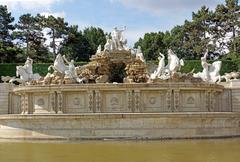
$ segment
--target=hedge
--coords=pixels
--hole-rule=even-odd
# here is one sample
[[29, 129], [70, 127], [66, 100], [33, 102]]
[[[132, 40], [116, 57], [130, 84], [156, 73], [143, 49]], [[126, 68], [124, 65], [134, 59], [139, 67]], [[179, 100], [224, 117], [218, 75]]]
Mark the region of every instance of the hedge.
[[[222, 75], [227, 72], [238, 71], [240, 71], [240, 59], [239, 59], [231, 61], [232, 60], [222, 60], [222, 62], [221, 75]], [[200, 60], [185, 60], [185, 65], [181, 68], [181, 72], [187, 73], [195, 69], [194, 72], [197, 72], [202, 71], [201, 63]], [[20, 65], [24, 65], [22, 64], [10, 63], [12, 64], [0, 64], [0, 76], [16, 76], [16, 66]], [[33, 64], [33, 71], [34, 73], [38, 73], [42, 76], [46, 75], [48, 71], [48, 66], [52, 65], [49, 63], [42, 63], [40, 64]], [[74, 65], [79, 66], [86, 64], [88, 62], [78, 62]], [[208, 62], [210, 63], [214, 62], [212, 61]], [[156, 62], [155, 62], [156, 64], [158, 63]]]
[[[4, 64], [0, 64], [0, 82], [1, 80], [1, 76], [16, 76], [16, 66], [21, 65], [25, 65], [22, 63], [18, 63], [20, 64], [14, 63], [6, 63]], [[41, 63], [37, 64], [33, 64], [33, 73], [38, 73], [42, 76], [45, 76], [48, 72], [48, 67], [52, 64], [50, 63]], [[78, 62], [74, 64], [77, 66], [81, 66], [86, 64], [88, 62]]]
[[[240, 59], [238, 60], [231, 61], [229, 60], [222, 60], [222, 65], [220, 73], [221, 75], [225, 75], [223, 74], [226, 73], [234, 71], [240, 71]], [[188, 72], [193, 71], [191, 70], [195, 69], [194, 72], [198, 72], [203, 70], [202, 65], [201, 67], [201, 62], [198, 60], [185, 60], [185, 65], [181, 68], [181, 72], [187, 73]], [[214, 61], [209, 61], [209, 63], [211, 63]]]

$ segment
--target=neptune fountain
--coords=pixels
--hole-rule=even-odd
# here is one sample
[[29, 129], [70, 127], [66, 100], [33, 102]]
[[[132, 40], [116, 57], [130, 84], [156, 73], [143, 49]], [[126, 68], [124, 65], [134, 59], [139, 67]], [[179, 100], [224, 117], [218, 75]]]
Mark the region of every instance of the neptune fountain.
[[[106, 43], [103, 48], [99, 45], [95, 54], [90, 59], [88, 64], [81, 66], [74, 66], [74, 60], [69, 61], [64, 55], [58, 54], [55, 59], [54, 63], [50, 66], [48, 74], [42, 77], [38, 74], [32, 71], [33, 60], [29, 57], [23, 66], [17, 66], [16, 71], [18, 78], [3, 77], [4, 82], [10, 79], [10, 83], [4, 83], [0, 86], [4, 86], [4, 94], [0, 92], [0, 104], [2, 94], [4, 99], [3, 103], [8, 103], [4, 112], [11, 114], [15, 114], [15, 116], [0, 116], [0, 138], [10, 138], [5, 134], [9, 134], [12, 138], [17, 138], [78, 139], [129, 138], [153, 139], [166, 138], [198, 138], [240, 136], [240, 131], [239, 127], [240, 119], [240, 82], [236, 79], [240, 76], [238, 72], [228, 73], [220, 77], [221, 61], [216, 61], [210, 64], [207, 61], [208, 50], [201, 59], [201, 64], [203, 68], [202, 72], [194, 73], [194, 71], [187, 73], [181, 73], [180, 70], [184, 63], [183, 59], [178, 58], [173, 50], [169, 49], [166, 55], [159, 53], [159, 63], [154, 69], [150, 70], [140, 46], [136, 49], [130, 49], [127, 45], [127, 41], [123, 36], [126, 26], [122, 29], [114, 28], [110, 37], [106, 36]], [[12, 127], [16, 127], [15, 134], [11, 133]], [[122, 70], [122, 74], [116, 73], [116, 69]], [[14, 80], [19, 82], [19, 85], [13, 85]], [[168, 65], [164, 65], [167, 58]], [[221, 82], [221, 80], [226, 80], [226, 82]]]

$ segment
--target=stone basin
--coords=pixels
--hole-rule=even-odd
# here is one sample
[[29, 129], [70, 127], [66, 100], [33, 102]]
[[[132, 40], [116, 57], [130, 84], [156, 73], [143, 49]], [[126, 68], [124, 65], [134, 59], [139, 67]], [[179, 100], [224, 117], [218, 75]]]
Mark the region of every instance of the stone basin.
[[85, 113], [150, 113], [173, 112], [220, 112], [224, 109], [226, 112], [226, 108], [223, 103], [223, 96], [224, 86], [215, 84], [214, 84], [183, 82], [170, 82], [166, 83], [155, 83], [113, 84], [80, 84], [64, 85], [24, 86], [14, 87], [13, 92], [15, 95], [20, 97], [21, 112], [24, 114], [58, 113], [70, 114]]

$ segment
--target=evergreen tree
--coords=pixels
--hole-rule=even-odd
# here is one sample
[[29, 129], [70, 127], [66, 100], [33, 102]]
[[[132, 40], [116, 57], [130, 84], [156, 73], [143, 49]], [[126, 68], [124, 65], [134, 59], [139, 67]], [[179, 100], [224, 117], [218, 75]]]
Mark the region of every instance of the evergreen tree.
[[165, 53], [167, 50], [167, 46], [164, 42], [164, 36], [165, 36], [163, 32], [159, 32], [157, 33], [151, 32], [153, 33], [147, 33], [145, 34], [143, 39], [141, 38], [135, 43], [134, 47], [137, 48], [137, 46], [141, 46], [142, 51], [146, 60], [156, 60], [159, 55], [159, 52]]
[[7, 6], [0, 5], [0, 57], [1, 63], [6, 62], [14, 62], [16, 59], [16, 55], [22, 51], [16, 47], [13, 43], [13, 37], [12, 33], [15, 28], [13, 24], [12, 24], [14, 21], [14, 17], [12, 17], [10, 12], [8, 12], [7, 7]]
[[192, 21], [185, 21], [183, 29], [184, 35], [184, 39], [183, 48], [187, 53], [188, 57], [193, 58], [198, 58], [205, 52], [206, 48], [208, 48], [210, 41], [210, 35], [209, 28], [211, 24], [211, 16], [212, 14], [207, 7], [203, 6], [197, 13], [192, 12]]
[[221, 4], [217, 6], [214, 15], [213, 19], [212, 19], [214, 24], [212, 28], [211, 29], [211, 35], [212, 35], [214, 39], [214, 44], [215, 42], [218, 46], [218, 51], [222, 54], [226, 54], [227, 51], [230, 50], [230, 52], [236, 53], [239, 52], [237, 49], [238, 40], [240, 24], [239, 17], [240, 19], [240, 7], [238, 3], [238, 0], [226, 0], [226, 4]]
[[106, 40], [106, 35], [102, 29], [100, 28], [92, 27], [91, 27], [84, 29], [83, 34], [83, 35], [87, 41], [89, 46], [88, 45], [87, 53], [89, 56], [89, 57], [94, 54], [95, 54], [96, 51], [98, 46], [101, 45], [103, 49], [104, 44], [105, 46]]
[[[64, 18], [60, 18], [60, 17], [55, 18], [55, 17], [51, 15], [46, 18], [43, 16], [38, 15], [39, 19], [42, 19], [42, 21], [41, 21], [44, 27], [49, 29], [49, 32], [46, 34], [49, 35], [52, 40], [50, 44], [50, 46], [53, 50], [53, 53], [55, 57], [57, 53], [57, 47], [58, 43], [60, 45], [61, 40], [65, 39], [65, 38], [67, 34], [68, 27], [68, 23], [64, 21]], [[60, 42], [57, 42], [57, 39], [61, 39]]]
[[74, 25], [72, 26], [70, 26], [68, 30], [67, 38], [63, 41], [62, 46], [60, 50], [60, 53], [66, 55], [68, 58], [73, 59], [76, 61], [85, 61], [89, 60], [89, 55], [87, 54], [88, 52], [87, 50], [89, 46], [89, 44], [85, 37], [83, 35], [81, 31], [78, 31], [78, 26]]
[[37, 17], [35, 17], [30, 14], [26, 14], [21, 16], [20, 17], [18, 23], [16, 26], [18, 30], [15, 33], [19, 41], [19, 42], [25, 51], [25, 55], [28, 56], [29, 56], [37, 61], [48, 61], [46, 60], [48, 57], [48, 51], [47, 47], [44, 46], [45, 39], [43, 34], [42, 32], [42, 28], [41, 23]]

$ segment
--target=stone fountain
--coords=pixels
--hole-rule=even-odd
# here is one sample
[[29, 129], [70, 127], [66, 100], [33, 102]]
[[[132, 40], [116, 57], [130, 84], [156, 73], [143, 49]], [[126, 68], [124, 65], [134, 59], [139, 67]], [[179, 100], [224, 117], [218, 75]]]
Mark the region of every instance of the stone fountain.
[[[211, 64], [207, 64], [207, 52], [201, 59], [201, 63], [204, 71], [197, 73], [190, 72], [185, 74], [180, 72], [181, 66], [184, 66], [184, 61], [178, 57], [170, 48], [167, 55], [168, 62], [165, 66], [165, 55], [159, 53], [159, 65], [151, 74], [148, 70], [148, 65], [147, 65], [140, 47], [134, 53], [127, 46], [127, 42], [122, 35], [126, 28], [120, 30], [115, 27], [110, 37], [106, 37], [106, 43], [103, 49], [99, 46], [95, 54], [90, 58], [90, 62], [85, 66], [75, 67], [74, 60], [69, 61], [65, 56], [58, 54], [53, 64], [49, 68], [49, 72], [45, 77], [41, 77], [37, 74], [33, 74], [32, 69], [32, 61], [29, 57], [24, 66], [17, 66], [17, 73], [21, 78], [10, 78], [10, 82], [18, 81], [21, 85], [8, 87], [8, 108], [7, 112], [11, 114], [23, 114], [12, 118], [7, 116], [0, 121], [2, 125], [10, 127], [15, 126], [19, 127], [19, 132], [16, 138], [55, 138], [65, 139], [92, 138], [96, 139], [109, 138], [186, 138], [238, 136], [240, 133], [239, 125], [240, 121], [240, 98], [240, 83], [230, 81], [231, 78], [236, 78], [238, 73], [230, 73], [220, 77], [221, 62], [217, 61]], [[4, 138], [4, 133], [11, 134], [11, 132], [0, 129], [0, 135], [2, 131]], [[229, 82], [226, 83], [219, 83], [224, 78]], [[119, 70], [123, 73], [120, 76]]]

